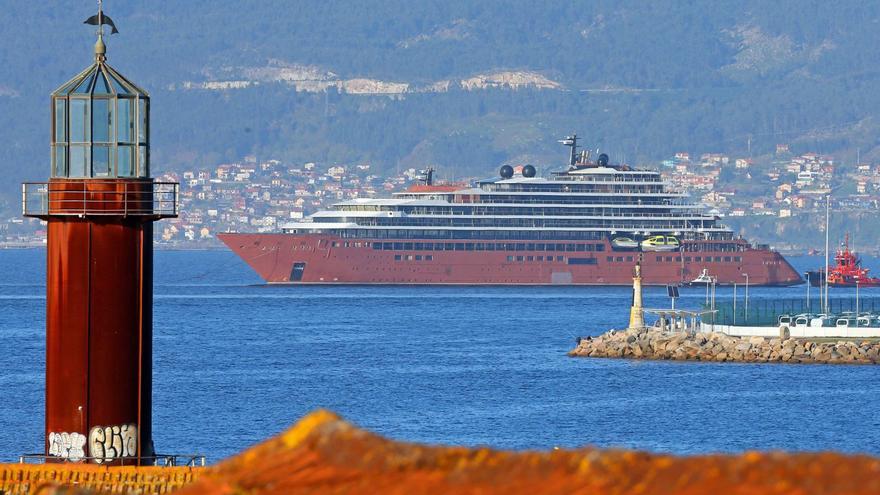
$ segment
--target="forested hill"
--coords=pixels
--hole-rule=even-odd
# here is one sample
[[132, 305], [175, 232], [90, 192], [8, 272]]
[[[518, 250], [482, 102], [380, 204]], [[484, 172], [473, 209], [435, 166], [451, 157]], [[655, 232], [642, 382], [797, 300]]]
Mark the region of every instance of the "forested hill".
[[[153, 161], [155, 170], [210, 165], [248, 155], [330, 163], [366, 160], [381, 168], [436, 164], [449, 175], [487, 174], [504, 161], [527, 160], [543, 165], [561, 157], [554, 139], [576, 129], [592, 144], [630, 163], [666, 157], [676, 150], [744, 152], [750, 135], [754, 154], [766, 152], [781, 141], [821, 151], [843, 153], [860, 148], [863, 157], [877, 158], [880, 100], [880, 3], [777, 0], [687, 2], [678, 0], [569, 2], [444, 0], [435, 1], [107, 0], [104, 7], [122, 32], [108, 39], [109, 63], [153, 93]], [[90, 63], [94, 28], [81, 24], [96, 8], [91, 0], [4, 2], [0, 17], [3, 44], [0, 77], [0, 156], [8, 177], [1, 191], [9, 197], [22, 179], [41, 179], [48, 173], [49, 92]]]

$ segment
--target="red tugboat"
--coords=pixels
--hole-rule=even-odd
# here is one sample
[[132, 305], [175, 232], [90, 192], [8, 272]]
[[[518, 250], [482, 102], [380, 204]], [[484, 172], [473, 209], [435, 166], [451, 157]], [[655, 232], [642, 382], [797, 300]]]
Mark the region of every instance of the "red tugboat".
[[[836, 266], [829, 268], [828, 285], [832, 287], [873, 287], [880, 286], [880, 278], [872, 277], [868, 275], [869, 269], [861, 267], [861, 261], [857, 256], [855, 252], [850, 250], [848, 243], [849, 237], [847, 233], [842, 247], [838, 249], [835, 258]], [[824, 281], [824, 269], [807, 272], [808, 279], [812, 286], [817, 287], [821, 286]]]

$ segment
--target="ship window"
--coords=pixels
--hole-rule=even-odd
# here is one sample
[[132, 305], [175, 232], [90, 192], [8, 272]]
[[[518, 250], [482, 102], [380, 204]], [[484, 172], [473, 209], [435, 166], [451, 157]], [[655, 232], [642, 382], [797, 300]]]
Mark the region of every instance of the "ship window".
[[544, 251], [545, 249], [545, 244], [541, 243], [537, 244], [536, 245], [536, 250], [539, 251]]
[[404, 243], [404, 249], [407, 250], [412, 250], [413, 248], [413, 243]]
[[401, 261], [402, 259], [402, 255], [398, 255], [400, 254], [394, 256], [395, 261]]
[[465, 250], [470, 251], [474, 251], [474, 243], [466, 243], [465, 246]]
[[563, 244], [556, 244], [555, 249], [556, 251], [560, 251], [561, 252], [565, 251], [565, 245]]
[[405, 259], [408, 261], [413, 261], [413, 255], [406, 255]]
[[485, 246], [486, 250], [489, 251], [494, 251], [495, 249], [495, 244], [493, 243], [487, 243]]
[[417, 250], [423, 250], [424, 248], [424, 247], [423, 243], [415, 243], [414, 245], [414, 249]]
[[[382, 243], [379, 243], [377, 242], [372, 244], [374, 245], [372, 246], [374, 250], [381, 250], [382, 248]], [[335, 242], [334, 244], [336, 244]]]
[[730, 256], [725, 256], [724, 258], [724, 262], [731, 262], [732, 260]]
[[597, 258], [590, 258], [568, 258], [568, 264], [573, 265], [597, 265]]
[[681, 262], [682, 260], [683, 259], [679, 256], [678, 255], [675, 259], [676, 262]]
[[691, 257], [685, 257], [684, 259], [686, 263], [688, 263], [692, 261]]
[[715, 258], [715, 262], [721, 262], [722, 260], [723, 259], [719, 256], [716, 256]]
[[616, 257], [616, 262], [623, 262], [624, 260], [625, 259], [621, 256], [617, 256], [619, 257]]
[[465, 244], [463, 243], [455, 243], [455, 250], [457, 251], [461, 251], [465, 250]]
[[415, 255], [415, 260], [417, 261], [421, 261], [422, 259], [422, 255]]
[[666, 262], [672, 262], [673, 260], [674, 259], [670, 256], [667, 256], [666, 258]]
[[614, 261], [614, 257], [612, 256], [607, 256], [606, 259], [607, 262], [612, 262]]
[[[383, 249], [386, 250], [392, 250], [393, 248], [393, 243], [383, 243]], [[358, 244], [359, 246], [359, 243], [355, 243]]]
[[451, 251], [454, 250], [454, 246], [456, 246], [452, 243], [445, 243], [445, 248], [443, 248], [447, 251]]
[[586, 251], [589, 252], [595, 251], [594, 250], [594, 245], [592, 244], [588, 244], [584, 246]]
[[546, 250], [549, 251], [555, 251], [555, 245], [553, 244], [547, 244], [546, 246]]
[[577, 246], [576, 244], [576, 251], [580, 252], [584, 252], [586, 250], [586, 246], [582, 244], [578, 244]]
[[694, 256], [694, 261], [696, 262], [700, 262], [702, 261], [702, 257], [700, 256], [696, 256], [695, 258]]
[[556, 256], [556, 261], [561, 262], [563, 261], [563, 256]]
[[526, 259], [526, 261], [534, 261], [534, 256], [527, 256]]
[[604, 244], [596, 244], [596, 251], [601, 252], [602, 250], [603, 252], [605, 247]]
[[485, 244], [483, 243], [476, 243], [475, 246], [475, 250], [480, 251], [484, 251], [485, 249]]
[[742, 258], [738, 256], [736, 256], [735, 258], [734, 256], [734, 261], [739, 262], [743, 261], [742, 260]]
[[510, 255], [509, 255], [506, 257], [508, 262], [512, 262], [514, 259], [514, 257]]
[[537, 256], [537, 261], [541, 262], [544, 261], [544, 256]]
[[331, 247], [337, 247], [338, 245], [339, 244], [335, 241], [334, 240], [331, 244]]
[[433, 261], [433, 256], [431, 255], [426, 255], [425, 258], [426, 261]]
[[576, 251], [576, 247], [575, 244], [567, 244], [566, 247], [566, 251], [572, 252]]
[[633, 261], [633, 257], [631, 256], [627, 256], [626, 259], [627, 262], [631, 262]]
[[519, 244], [516, 244], [515, 249], [517, 251], [521, 251], [525, 250], [525, 244], [521, 243], [517, 243]]
[[393, 244], [395, 250], [400, 250], [404, 249], [404, 244], [399, 242], [397, 242]]
[[516, 261], [520, 262], [524, 261], [524, 257], [522, 256], [516, 256]]
[[661, 262], [663, 261], [663, 257], [661, 256], [657, 256], [656, 259], [657, 262]]

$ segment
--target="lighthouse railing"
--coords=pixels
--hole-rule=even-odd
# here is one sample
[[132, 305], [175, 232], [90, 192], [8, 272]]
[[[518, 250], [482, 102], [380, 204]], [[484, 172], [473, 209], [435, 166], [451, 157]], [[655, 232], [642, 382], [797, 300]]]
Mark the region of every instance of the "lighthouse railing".
[[148, 180], [123, 181], [111, 180], [66, 180], [45, 182], [27, 182], [22, 185], [22, 207], [23, 215], [33, 217], [66, 216], [145, 216], [157, 218], [178, 217], [179, 184], [175, 182], [156, 182]]

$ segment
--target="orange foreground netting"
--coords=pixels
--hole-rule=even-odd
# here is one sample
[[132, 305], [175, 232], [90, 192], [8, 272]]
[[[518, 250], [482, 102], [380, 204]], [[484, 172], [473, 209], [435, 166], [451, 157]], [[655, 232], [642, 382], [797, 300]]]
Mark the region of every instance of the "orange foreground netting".
[[[715, 455], [680, 457], [630, 451], [587, 448], [571, 451], [515, 452], [449, 447], [433, 447], [391, 441], [357, 428], [328, 412], [319, 411], [305, 417], [293, 428], [213, 467], [204, 469], [120, 468], [92, 468], [112, 473], [118, 472], [171, 477], [163, 485], [155, 478], [131, 491], [135, 493], [162, 493], [185, 484], [175, 473], [188, 473], [189, 479], [198, 478], [175, 493], [183, 495], [218, 494], [315, 494], [340, 493], [363, 494], [450, 494], [454, 493], [493, 494], [527, 493], [592, 494], [859, 494], [880, 493], [880, 458], [824, 453], [812, 454], [750, 453], [734, 456]], [[7, 471], [18, 466], [2, 466]], [[106, 490], [109, 485], [94, 486]]]

